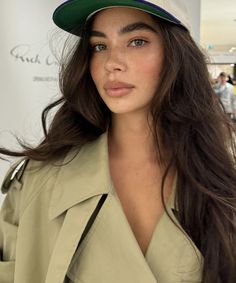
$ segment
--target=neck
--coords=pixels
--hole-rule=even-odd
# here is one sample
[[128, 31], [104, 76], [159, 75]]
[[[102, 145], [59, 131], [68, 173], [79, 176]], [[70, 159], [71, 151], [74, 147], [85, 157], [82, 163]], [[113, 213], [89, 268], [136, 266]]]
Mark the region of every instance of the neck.
[[132, 115], [113, 115], [112, 124], [109, 134], [109, 154], [117, 158], [125, 158], [135, 160], [152, 161], [152, 162], [156, 161], [155, 146], [153, 136], [151, 132], [151, 125], [146, 118], [141, 117], [137, 115], [130, 116]]

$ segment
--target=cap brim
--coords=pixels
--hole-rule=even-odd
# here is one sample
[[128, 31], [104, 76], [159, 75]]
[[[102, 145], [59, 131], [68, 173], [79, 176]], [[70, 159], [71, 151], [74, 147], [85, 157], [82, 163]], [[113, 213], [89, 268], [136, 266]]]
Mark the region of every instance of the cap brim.
[[53, 20], [56, 25], [62, 29], [70, 33], [75, 34], [79, 27], [86, 21], [89, 16], [97, 11], [110, 7], [130, 7], [134, 8], [139, 9], [152, 14], [160, 18], [168, 21], [178, 25], [182, 25], [180, 21], [172, 15], [160, 7], [153, 4], [149, 2], [141, 0], [121, 0], [117, 1], [113, 0], [94, 0], [90, 1], [86, 0], [69, 0], [61, 5], [54, 11], [53, 16]]

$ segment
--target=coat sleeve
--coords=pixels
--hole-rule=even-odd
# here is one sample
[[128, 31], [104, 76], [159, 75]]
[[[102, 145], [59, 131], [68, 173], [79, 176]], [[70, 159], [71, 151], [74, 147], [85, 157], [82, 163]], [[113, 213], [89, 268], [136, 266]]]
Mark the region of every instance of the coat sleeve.
[[11, 169], [10, 169], [6, 176], [2, 186], [2, 192], [7, 194], [2, 205], [0, 213], [0, 283], [13, 283], [14, 281], [15, 260], [16, 254], [16, 249], [17, 233], [19, 221], [19, 211], [20, 203], [21, 185], [20, 181], [17, 177], [19, 172], [19, 163], [18, 163]]

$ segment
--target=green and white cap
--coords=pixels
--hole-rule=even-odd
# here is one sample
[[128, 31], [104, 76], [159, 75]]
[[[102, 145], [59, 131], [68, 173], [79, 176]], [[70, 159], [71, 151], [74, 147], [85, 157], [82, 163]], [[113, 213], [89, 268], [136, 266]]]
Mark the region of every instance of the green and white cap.
[[150, 1], [140, 0], [68, 0], [63, 3], [58, 7], [56, 9], [53, 14], [53, 20], [56, 25], [60, 28], [70, 33], [75, 34], [78, 27], [82, 24], [95, 13], [104, 9], [114, 7], [129, 7], [138, 9], [146, 12], [156, 16], [162, 19], [182, 27], [189, 30], [190, 28], [187, 12], [187, 10], [184, 4], [185, 0], [154, 0]]

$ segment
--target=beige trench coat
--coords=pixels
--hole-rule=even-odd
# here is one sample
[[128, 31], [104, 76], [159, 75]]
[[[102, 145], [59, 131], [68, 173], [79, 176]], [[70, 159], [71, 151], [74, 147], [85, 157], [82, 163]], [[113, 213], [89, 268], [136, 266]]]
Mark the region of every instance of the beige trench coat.
[[[1, 210], [0, 221], [0, 283], [63, 283], [67, 275], [73, 283], [154, 283], [201, 282], [202, 264], [203, 259], [200, 253], [185, 233], [176, 227], [164, 213], [156, 227], [145, 256], [143, 255], [133, 234], [117, 197], [112, 187], [108, 168], [107, 135], [103, 134], [99, 139], [81, 148], [75, 156], [76, 151], [70, 152], [64, 160], [65, 166], [45, 165], [40, 167], [40, 162], [30, 161], [23, 175], [22, 167], [11, 171], [7, 175], [5, 185], [1, 189], [8, 192]], [[88, 221], [103, 194], [108, 195], [88, 234], [78, 248], [78, 244]], [[173, 213], [173, 200], [169, 200], [168, 205], [168, 210], [173, 219], [178, 223]], [[10, 179], [11, 185], [7, 184]]]

